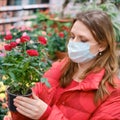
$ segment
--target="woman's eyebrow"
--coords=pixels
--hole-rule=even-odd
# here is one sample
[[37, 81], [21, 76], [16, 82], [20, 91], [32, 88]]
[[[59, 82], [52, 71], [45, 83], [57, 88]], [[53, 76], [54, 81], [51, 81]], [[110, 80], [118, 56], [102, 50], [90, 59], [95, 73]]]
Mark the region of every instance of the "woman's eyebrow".
[[88, 37], [80, 35], [77, 37], [84, 39], [89, 40]]
[[[84, 35], [79, 35], [78, 33], [78, 36], [79, 38], [89, 40], [89, 38], [88, 37]], [[70, 33], [70, 35], [75, 35], [76, 32], [75, 32], [71, 30]]]

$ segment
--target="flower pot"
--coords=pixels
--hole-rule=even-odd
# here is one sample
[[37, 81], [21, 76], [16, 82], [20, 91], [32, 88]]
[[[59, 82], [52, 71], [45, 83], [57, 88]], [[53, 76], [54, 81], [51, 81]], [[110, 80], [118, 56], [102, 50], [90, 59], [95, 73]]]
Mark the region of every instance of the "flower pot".
[[57, 59], [64, 59], [62, 58], [66, 57], [67, 53], [66, 52], [56, 51], [56, 55]]
[[[13, 102], [14, 98], [16, 98], [18, 95], [10, 93], [10, 86], [7, 90], [8, 100], [8, 107], [10, 111], [12, 119], [13, 120], [31, 120], [31, 119], [26, 117], [22, 115], [18, 112], [17, 113], [16, 106], [14, 106], [14, 100]], [[27, 95], [23, 95], [26, 97], [31, 97], [32, 91], [31, 89], [29, 90]]]
[[70, 22], [72, 23], [73, 21], [73, 19], [69, 18], [49, 18], [49, 19], [54, 21], [57, 22], [67, 23]]

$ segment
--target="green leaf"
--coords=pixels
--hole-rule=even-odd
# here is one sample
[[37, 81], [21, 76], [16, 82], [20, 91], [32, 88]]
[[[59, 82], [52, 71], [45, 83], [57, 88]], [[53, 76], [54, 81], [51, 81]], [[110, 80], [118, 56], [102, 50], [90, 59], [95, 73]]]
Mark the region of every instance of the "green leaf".
[[41, 83], [44, 83], [47, 87], [51, 87], [51, 86], [48, 81], [47, 78], [42, 78], [40, 79]]
[[42, 76], [43, 74], [40, 72], [38, 72], [40, 71], [31, 66], [29, 66], [29, 68], [35, 70], [38, 74]]
[[11, 76], [12, 79], [13, 77], [13, 80], [16, 80], [16, 78], [13, 72], [12, 72], [7, 73]]
[[6, 63], [1, 64], [4, 66], [13, 66], [15, 64]]

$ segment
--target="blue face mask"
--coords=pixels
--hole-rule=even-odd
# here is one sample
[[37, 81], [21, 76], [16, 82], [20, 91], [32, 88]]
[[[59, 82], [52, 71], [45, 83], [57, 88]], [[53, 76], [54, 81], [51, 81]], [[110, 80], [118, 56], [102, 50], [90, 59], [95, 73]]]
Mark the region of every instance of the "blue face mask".
[[91, 60], [95, 57], [96, 57], [96, 53], [95, 55], [91, 53], [90, 52], [90, 45], [87, 43], [79, 42], [75, 42], [71, 40], [70, 40], [68, 44], [68, 53], [69, 57], [73, 62], [80, 63], [87, 62]]

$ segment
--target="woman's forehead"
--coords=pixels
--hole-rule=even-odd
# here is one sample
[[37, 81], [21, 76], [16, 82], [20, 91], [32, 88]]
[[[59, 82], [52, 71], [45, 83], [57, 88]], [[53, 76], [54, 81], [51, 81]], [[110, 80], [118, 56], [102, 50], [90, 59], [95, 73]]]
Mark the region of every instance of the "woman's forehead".
[[94, 39], [92, 33], [91, 32], [87, 27], [87, 26], [80, 21], [76, 21], [73, 25], [72, 30], [71, 28], [71, 33], [76, 34], [74, 35], [82, 36], [86, 37], [90, 39]]

